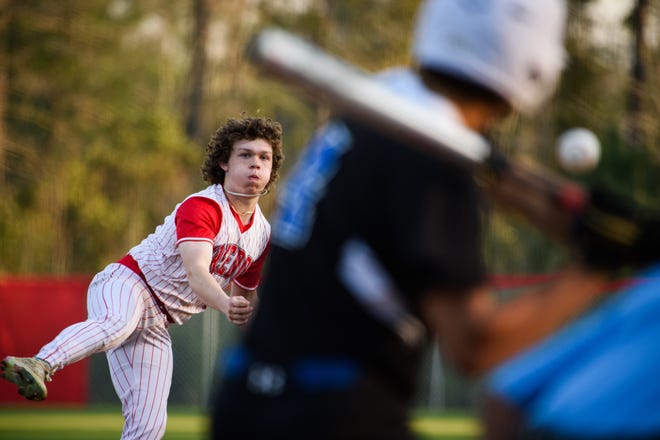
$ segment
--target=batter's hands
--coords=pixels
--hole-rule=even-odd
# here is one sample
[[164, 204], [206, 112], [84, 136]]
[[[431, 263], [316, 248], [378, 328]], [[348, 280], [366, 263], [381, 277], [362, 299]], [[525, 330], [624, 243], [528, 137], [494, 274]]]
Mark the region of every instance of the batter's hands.
[[650, 211], [639, 206], [631, 199], [622, 197], [602, 188], [593, 188], [590, 194], [590, 207], [576, 219], [575, 236], [580, 251], [587, 265], [596, 268], [611, 270], [615, 270], [625, 266], [643, 267], [656, 261], [660, 260], [660, 212]]
[[254, 309], [253, 305], [245, 298], [241, 296], [232, 296], [228, 298], [228, 305], [226, 315], [229, 321], [234, 324], [240, 326], [245, 325], [251, 317]]

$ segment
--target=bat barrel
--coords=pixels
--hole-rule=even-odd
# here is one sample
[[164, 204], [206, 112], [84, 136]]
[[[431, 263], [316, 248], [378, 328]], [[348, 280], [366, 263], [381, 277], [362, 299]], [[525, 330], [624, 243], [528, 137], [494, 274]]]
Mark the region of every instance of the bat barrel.
[[447, 118], [440, 118], [431, 111], [408, 99], [396, 94], [368, 73], [349, 64], [301, 38], [279, 29], [267, 29], [257, 34], [249, 44], [247, 54], [249, 59], [268, 74], [307, 90], [314, 99], [326, 102], [336, 110], [407, 141], [413, 145], [444, 157], [465, 167], [481, 166], [491, 154], [491, 145], [484, 137]]

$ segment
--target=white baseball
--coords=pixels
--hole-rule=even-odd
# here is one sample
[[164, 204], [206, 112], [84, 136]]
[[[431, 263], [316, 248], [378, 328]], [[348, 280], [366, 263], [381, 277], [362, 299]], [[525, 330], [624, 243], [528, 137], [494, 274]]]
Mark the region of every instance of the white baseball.
[[557, 139], [556, 148], [557, 159], [562, 168], [566, 171], [574, 173], [582, 173], [593, 170], [597, 166], [600, 159], [601, 151], [600, 142], [594, 133], [585, 128], [573, 128], [566, 131]]

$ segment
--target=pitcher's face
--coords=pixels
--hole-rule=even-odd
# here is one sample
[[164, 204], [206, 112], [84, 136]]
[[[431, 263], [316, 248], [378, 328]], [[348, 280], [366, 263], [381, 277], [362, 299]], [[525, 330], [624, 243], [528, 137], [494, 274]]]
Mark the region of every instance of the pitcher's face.
[[259, 194], [264, 190], [270, 179], [273, 161], [273, 153], [271, 145], [263, 139], [256, 139], [254, 140], [242, 140], [235, 143], [227, 163], [221, 163], [220, 165], [225, 172], [224, 186], [227, 190], [247, 194]]

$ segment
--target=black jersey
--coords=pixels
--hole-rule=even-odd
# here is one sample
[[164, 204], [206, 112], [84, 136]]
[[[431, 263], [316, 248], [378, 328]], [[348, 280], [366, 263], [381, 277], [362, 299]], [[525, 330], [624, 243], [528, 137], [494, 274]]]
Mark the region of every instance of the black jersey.
[[337, 121], [330, 124], [313, 139], [284, 188], [273, 226], [273, 242], [268, 269], [260, 290], [260, 304], [244, 343], [255, 358], [287, 363], [308, 356], [347, 357], [356, 361], [367, 373], [380, 378], [401, 397], [409, 398], [413, 391], [422, 344], [406, 341], [397, 331], [397, 319], [418, 319], [417, 302], [422, 291], [438, 286], [458, 291], [484, 281], [485, 273], [481, 250], [481, 216], [478, 190], [471, 176], [463, 171], [378, 133], [348, 122]]

